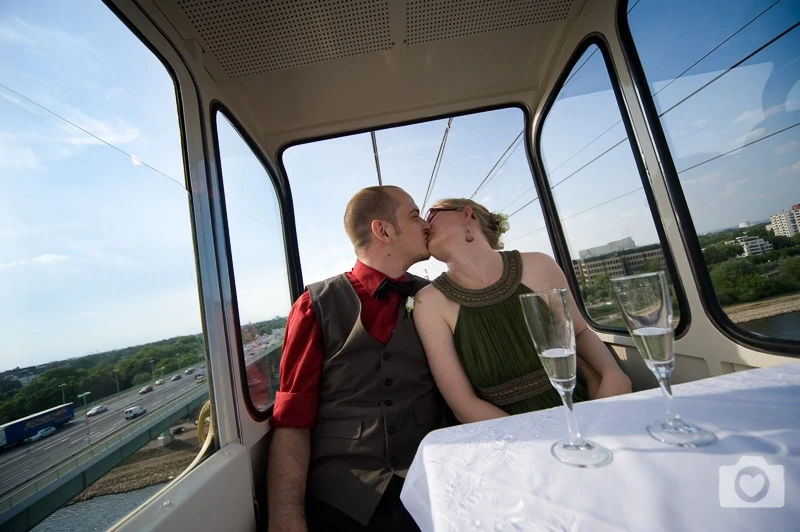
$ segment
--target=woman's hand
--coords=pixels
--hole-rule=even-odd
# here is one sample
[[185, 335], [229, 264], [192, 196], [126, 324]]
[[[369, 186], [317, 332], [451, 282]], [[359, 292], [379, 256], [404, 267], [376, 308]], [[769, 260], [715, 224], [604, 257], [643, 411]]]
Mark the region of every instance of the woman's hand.
[[620, 369], [616, 371], [607, 371], [605, 375], [601, 378], [600, 385], [597, 391], [597, 399], [605, 397], [609, 397], [626, 394], [632, 392], [632, 387], [631, 382], [627, 375]]
[[585, 382], [587, 389], [588, 399], [596, 399], [601, 385], [601, 376], [596, 372], [592, 366], [581, 357], [577, 355], [577, 375]]

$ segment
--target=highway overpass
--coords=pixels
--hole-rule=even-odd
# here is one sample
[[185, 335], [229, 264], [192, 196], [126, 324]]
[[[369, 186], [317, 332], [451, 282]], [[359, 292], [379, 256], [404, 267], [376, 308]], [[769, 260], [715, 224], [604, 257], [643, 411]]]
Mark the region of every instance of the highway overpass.
[[[75, 420], [62, 427], [52, 436], [34, 443], [21, 445], [0, 455], [0, 527], [4, 530], [28, 530], [92, 483], [208, 399], [207, 382], [197, 383], [192, 375], [187, 375], [177, 381], [166, 380], [163, 385], [153, 387], [153, 391], [142, 395], [138, 395], [138, 388], [117, 395], [103, 403], [108, 407], [107, 411], [92, 417], [86, 417], [84, 412], [76, 413]], [[123, 410], [135, 405], [144, 406], [148, 413], [133, 420], [125, 420]]]

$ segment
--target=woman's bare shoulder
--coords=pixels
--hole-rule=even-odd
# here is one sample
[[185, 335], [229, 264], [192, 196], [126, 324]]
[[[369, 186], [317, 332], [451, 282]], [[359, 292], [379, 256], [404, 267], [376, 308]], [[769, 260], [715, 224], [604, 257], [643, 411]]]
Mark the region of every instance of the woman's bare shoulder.
[[537, 252], [521, 253], [523, 266], [523, 282], [534, 290], [540, 290], [566, 286], [566, 281], [562, 270], [552, 257], [546, 254]]
[[520, 254], [524, 265], [528, 265], [541, 267], [552, 268], [554, 265], [557, 269], [559, 267], [552, 257], [544, 253], [538, 252], [521, 252]]

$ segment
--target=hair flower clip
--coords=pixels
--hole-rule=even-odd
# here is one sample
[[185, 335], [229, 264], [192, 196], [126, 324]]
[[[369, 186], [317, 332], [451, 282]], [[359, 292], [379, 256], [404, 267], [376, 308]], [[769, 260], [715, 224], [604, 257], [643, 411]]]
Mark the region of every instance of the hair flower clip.
[[509, 217], [506, 213], [496, 213], [495, 216], [498, 221], [498, 230], [500, 234], [506, 233], [510, 230]]

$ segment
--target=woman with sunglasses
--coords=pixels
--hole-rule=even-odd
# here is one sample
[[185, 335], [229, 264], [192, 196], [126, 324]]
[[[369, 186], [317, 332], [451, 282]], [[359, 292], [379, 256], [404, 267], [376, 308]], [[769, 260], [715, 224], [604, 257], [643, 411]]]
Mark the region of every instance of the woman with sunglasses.
[[[468, 199], [446, 199], [435, 204], [425, 217], [430, 226], [427, 241], [430, 255], [447, 264], [449, 270], [417, 293], [413, 314], [415, 325], [424, 347], [436, 384], [460, 422], [468, 423], [562, 405], [559, 394], [551, 385], [535, 352], [523, 318], [519, 295], [536, 291], [567, 287], [565, 276], [559, 266], [545, 254], [501, 250], [500, 235], [508, 228], [505, 218]], [[577, 344], [578, 384], [573, 394], [575, 402], [631, 392], [631, 383], [605, 345], [587, 325], [570, 295]]]

